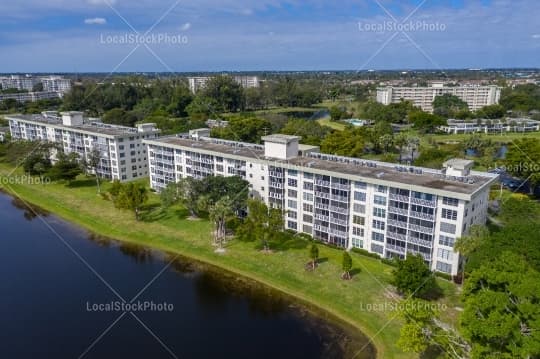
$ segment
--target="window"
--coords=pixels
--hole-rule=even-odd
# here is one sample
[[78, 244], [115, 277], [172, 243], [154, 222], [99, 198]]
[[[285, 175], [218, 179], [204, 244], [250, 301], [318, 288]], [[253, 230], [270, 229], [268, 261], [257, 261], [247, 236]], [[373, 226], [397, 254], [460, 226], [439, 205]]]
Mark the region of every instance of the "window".
[[437, 253], [437, 257], [443, 259], [448, 260], [452, 260], [453, 256], [453, 255], [452, 251], [440, 248], [439, 248]]
[[382, 255], [384, 251], [384, 247], [380, 245], [373, 243], [371, 245], [371, 252], [377, 253]]
[[304, 192], [303, 195], [303, 199], [306, 201], [313, 201], [314, 197], [313, 194]]
[[363, 182], [355, 182], [354, 185], [355, 188], [358, 189], [366, 189], [367, 187], [367, 183]]
[[297, 181], [296, 179], [288, 178], [288, 185], [291, 187], [297, 187]]
[[355, 191], [354, 194], [354, 200], [359, 201], [365, 202], [366, 200], [366, 194], [362, 192], [359, 192]]
[[378, 185], [376, 189], [377, 192], [382, 193], [386, 193], [387, 189], [387, 187], [386, 186]]
[[288, 203], [288, 208], [292, 208], [296, 209], [297, 207], [297, 201], [293, 200], [290, 200], [289, 198]]
[[297, 219], [297, 213], [294, 211], [289, 211], [288, 210], [287, 215], [288, 218]]
[[444, 222], [441, 222], [440, 227], [440, 231], [443, 232], [448, 233], [455, 234], [456, 230], [456, 226], [457, 225]]
[[304, 182], [303, 187], [306, 190], [313, 191], [313, 183], [309, 182]]
[[372, 240], [379, 242], [384, 242], [384, 234], [377, 232], [372, 232]]
[[363, 225], [365, 224], [365, 218], [360, 216], [353, 215], [353, 222], [354, 224]]
[[456, 207], [458, 206], [459, 200], [454, 198], [444, 197], [443, 198], [443, 204]]
[[360, 237], [364, 237], [364, 229], [359, 227], [353, 227], [352, 229], [353, 235]]
[[386, 216], [386, 210], [382, 208], [373, 208], [373, 215], [376, 217], [385, 218]]
[[365, 205], [360, 204], [356, 203], [353, 206], [353, 211], [357, 213], [361, 213], [364, 214], [365, 212]]
[[440, 235], [439, 238], [439, 244], [445, 246], [449, 247], [453, 247], [455, 242], [455, 240], [454, 238], [442, 235]]
[[288, 170], [288, 175], [294, 177], [296, 177], [298, 173], [296, 170]]
[[363, 240], [356, 238], [352, 238], [352, 246], [356, 248], [363, 248]]
[[442, 262], [437, 261], [436, 265], [436, 269], [441, 272], [447, 273], [451, 273], [452, 271], [452, 266], [453, 265]]
[[297, 192], [296, 190], [288, 189], [288, 196], [291, 197], [297, 197]]
[[311, 179], [313, 178], [313, 174], [311, 173], [309, 173], [305, 172], [304, 175], [304, 179]]
[[442, 210], [442, 218], [453, 220], [457, 220], [457, 211], [444, 208]]
[[287, 228], [294, 230], [297, 230], [297, 223], [293, 221], [288, 221], [287, 224]]
[[312, 223], [313, 221], [313, 217], [311, 215], [305, 214], [303, 216], [303, 221], [305, 222]]
[[303, 206], [303, 211], [306, 212], [313, 213], [313, 205], [311, 204], [304, 203]]
[[385, 230], [385, 222], [377, 220], [373, 220], [373, 228], [381, 230]]
[[380, 196], [379, 195], [375, 195], [374, 198], [374, 203], [378, 205], [386, 205], [386, 197]]
[[304, 223], [303, 228], [303, 232], [305, 233], [312, 234], [312, 226], [306, 225]]

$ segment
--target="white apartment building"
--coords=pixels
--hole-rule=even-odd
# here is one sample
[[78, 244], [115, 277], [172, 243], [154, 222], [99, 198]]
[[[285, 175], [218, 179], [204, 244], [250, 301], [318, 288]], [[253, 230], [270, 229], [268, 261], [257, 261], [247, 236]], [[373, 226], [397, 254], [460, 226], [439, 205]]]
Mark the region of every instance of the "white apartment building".
[[317, 147], [299, 145], [299, 136], [273, 135], [263, 137], [264, 145], [228, 141], [209, 137], [209, 129], [200, 129], [186, 134], [143, 141], [148, 147], [151, 187], [160, 192], [167, 184], [188, 176], [200, 179], [210, 175], [223, 176], [238, 175], [249, 182], [250, 196], [259, 198], [272, 207], [278, 207], [284, 210], [286, 228], [312, 235], [315, 239], [344, 248], [361, 248], [387, 258], [395, 257], [404, 258], [408, 253], [421, 254], [431, 269], [455, 275], [459, 271], [460, 257], [453, 249], [456, 238], [465, 235], [472, 224], [484, 224], [486, 220], [490, 185], [496, 181], [498, 175], [471, 171], [472, 161], [462, 160], [449, 160], [441, 170], [404, 166], [360, 159], [320, 154]]
[[13, 88], [13, 89], [32, 91], [34, 85], [40, 82], [37, 79], [29, 75], [22, 76], [20, 75], [13, 75], [5, 77], [0, 77], [0, 84], [3, 90]]
[[37, 92], [26, 92], [16, 93], [0, 94], [0, 102], [8, 99], [12, 99], [18, 102], [29, 102], [27, 101], [33, 102], [41, 100], [50, 99], [55, 99], [60, 98], [60, 94], [58, 92], [41, 91]]
[[[198, 77], [188, 77], [189, 88], [192, 93], [196, 93], [200, 90], [205, 88], [207, 83], [212, 77], [204, 76]], [[260, 82], [258, 76], [233, 76], [233, 79], [244, 88], [255, 88], [260, 86]]]
[[402, 100], [407, 100], [412, 102], [416, 106], [427, 112], [433, 112], [433, 108], [432, 104], [436, 96], [441, 96], [445, 94], [450, 94], [458, 97], [468, 104], [469, 110], [476, 111], [486, 106], [491, 105], [498, 104], [500, 99], [501, 88], [493, 85], [487, 86], [478, 86], [474, 85], [464, 86], [446, 87], [441, 84], [434, 84], [430, 87], [382, 87], [377, 89], [377, 102], [387, 105], [394, 103], [398, 103]]
[[86, 158], [93, 149], [98, 149], [101, 154], [101, 160], [97, 172], [100, 177], [113, 180], [127, 181], [148, 176], [147, 147], [141, 142], [145, 139], [155, 139], [159, 133], [154, 124], [141, 124], [135, 128], [105, 124], [98, 119], [93, 118], [85, 119], [82, 112], [71, 112], [62, 112], [60, 117], [56, 112], [45, 112], [39, 115], [9, 115], [4, 117], [9, 121], [10, 132], [13, 139], [30, 140], [38, 140], [57, 143], [61, 145], [65, 153], [77, 152], [81, 159]]
[[492, 133], [519, 132], [533, 132], [540, 131], [540, 121], [533, 120], [528, 118], [507, 118], [505, 119], [488, 119], [466, 120], [449, 119], [446, 126], [440, 126], [439, 130], [450, 134], [483, 133], [487, 134]]
[[43, 90], [51, 92], [57, 92], [61, 94], [65, 94], [71, 90], [71, 81], [62, 77], [58, 76], [50, 76], [46, 77], [39, 78], [43, 86]]

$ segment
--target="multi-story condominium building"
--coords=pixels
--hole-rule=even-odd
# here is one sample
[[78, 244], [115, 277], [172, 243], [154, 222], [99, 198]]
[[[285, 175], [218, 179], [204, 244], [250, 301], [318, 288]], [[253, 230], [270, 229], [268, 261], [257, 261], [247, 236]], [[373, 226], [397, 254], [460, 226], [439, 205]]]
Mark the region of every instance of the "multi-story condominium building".
[[[205, 89], [207, 82], [213, 77], [204, 76], [199, 77], [188, 77], [189, 90], [193, 93], [195, 93], [201, 89]], [[259, 87], [260, 83], [258, 76], [233, 76], [233, 79], [244, 88], [254, 88]]]
[[458, 271], [460, 260], [453, 248], [456, 238], [465, 235], [472, 224], [484, 224], [486, 219], [490, 186], [497, 179], [497, 175], [472, 171], [472, 161], [458, 159], [447, 161], [442, 170], [412, 167], [366, 160], [321, 154], [315, 146], [299, 145], [299, 136], [273, 135], [263, 137], [264, 145], [228, 141], [209, 137], [209, 129], [193, 130], [188, 134], [145, 140], [148, 148], [151, 187], [159, 191], [169, 183], [177, 181], [184, 177], [203, 178], [207, 176], [240, 176], [249, 182], [250, 196], [259, 198], [272, 207], [278, 207], [284, 210], [286, 228], [312, 235], [315, 239], [344, 248], [361, 248], [388, 258], [393, 257], [403, 258], [409, 253], [420, 254], [432, 269], [455, 275]]
[[41, 100], [50, 99], [55, 99], [60, 98], [60, 93], [56, 92], [41, 91], [37, 92], [26, 92], [14, 93], [0, 94], [0, 102], [8, 99], [12, 99], [18, 102], [33, 102]]
[[446, 87], [441, 84], [434, 84], [430, 87], [394, 87], [390, 86], [377, 89], [377, 101], [383, 104], [388, 105], [392, 103], [398, 103], [403, 100], [411, 101], [416, 106], [427, 112], [433, 112], [433, 108], [432, 104], [436, 96], [441, 96], [445, 94], [450, 94], [458, 97], [468, 104], [469, 110], [474, 111], [478, 110], [485, 106], [497, 104], [499, 103], [501, 88], [496, 86], [462, 86]]
[[12, 75], [7, 77], [0, 77], [0, 84], [3, 89], [12, 89], [32, 91], [34, 86], [39, 82], [39, 80], [29, 75], [24, 76], [16, 75]]
[[71, 90], [71, 81], [62, 77], [58, 76], [50, 76], [46, 77], [39, 78], [43, 86], [43, 91], [57, 92], [61, 94], [65, 94]]
[[39, 140], [58, 143], [65, 153], [77, 152], [80, 159], [87, 158], [90, 153], [96, 149], [100, 152], [101, 157], [97, 172], [100, 177], [113, 180], [127, 181], [142, 177], [148, 176], [147, 147], [141, 142], [145, 139], [152, 139], [157, 137], [159, 133], [154, 124], [141, 124], [135, 128], [105, 124], [96, 118], [84, 119], [82, 112], [72, 112], [62, 112], [60, 117], [56, 112], [45, 112], [39, 115], [9, 115], [4, 117], [9, 121], [10, 132], [13, 139], [32, 140]]
[[488, 119], [466, 120], [449, 119], [447, 126], [440, 126], [440, 130], [451, 134], [474, 133], [493, 133], [516, 132], [529, 132], [540, 131], [540, 121], [533, 120], [528, 118], [508, 118], [504, 119]]

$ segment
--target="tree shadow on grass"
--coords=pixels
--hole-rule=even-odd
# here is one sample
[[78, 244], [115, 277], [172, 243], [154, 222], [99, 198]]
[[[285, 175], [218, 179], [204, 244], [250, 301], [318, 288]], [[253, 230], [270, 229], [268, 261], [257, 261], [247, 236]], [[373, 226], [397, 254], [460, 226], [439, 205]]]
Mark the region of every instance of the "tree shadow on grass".
[[289, 239], [283, 240], [271, 241], [270, 244], [270, 248], [276, 251], [285, 251], [293, 249], [296, 250], [306, 249], [308, 247], [308, 243], [309, 242], [304, 239], [296, 237], [294, 237]]
[[97, 192], [97, 187], [96, 180], [92, 178], [86, 178], [84, 179], [80, 179], [72, 181], [66, 182], [66, 187], [74, 189], [76, 188], [95, 187]]
[[443, 297], [444, 293], [441, 287], [435, 282], [434, 286], [428, 291], [420, 296], [422, 299], [430, 301], [437, 300]]
[[357, 275], [361, 273], [361, 269], [359, 268], [352, 268], [350, 272], [349, 273], [351, 277], [352, 278]]

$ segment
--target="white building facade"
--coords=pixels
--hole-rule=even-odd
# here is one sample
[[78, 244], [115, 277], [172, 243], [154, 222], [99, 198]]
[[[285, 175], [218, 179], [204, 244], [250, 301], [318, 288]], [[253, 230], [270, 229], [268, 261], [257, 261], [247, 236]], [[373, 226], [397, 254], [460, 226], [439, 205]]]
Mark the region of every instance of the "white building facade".
[[446, 94], [450, 94], [458, 97], [468, 104], [469, 110], [476, 111], [486, 106], [491, 105], [498, 104], [500, 99], [501, 88], [497, 86], [475, 86], [477, 85], [464, 86], [446, 87], [441, 84], [435, 84], [430, 87], [382, 87], [377, 89], [377, 102], [387, 105], [394, 103], [398, 103], [403, 100], [411, 101], [416, 106], [427, 112], [433, 112], [433, 108], [432, 104], [436, 97]]
[[458, 273], [460, 261], [459, 255], [453, 249], [456, 238], [465, 235], [472, 224], [485, 224], [490, 186], [497, 179], [497, 175], [471, 171], [472, 162], [463, 160], [448, 161], [443, 170], [435, 170], [321, 154], [316, 147], [299, 145], [299, 138], [294, 136], [274, 135], [263, 137], [264, 145], [249, 144], [210, 138], [208, 129], [193, 131], [189, 134], [143, 141], [148, 145], [150, 186], [160, 192], [167, 184], [185, 177], [203, 178], [207, 176], [239, 176], [249, 182], [250, 196], [261, 199], [270, 206], [284, 209], [285, 228], [311, 235], [316, 239], [342, 248], [361, 248], [387, 258], [397, 257], [404, 258], [409, 253], [420, 254], [432, 269], [454, 275]]
[[97, 169], [97, 173], [100, 177], [112, 180], [128, 181], [143, 177], [148, 176], [147, 147], [141, 142], [145, 139], [152, 139], [157, 137], [159, 133], [154, 124], [143, 124], [135, 128], [105, 124], [97, 119], [85, 119], [82, 112], [73, 112], [63, 112], [59, 117], [57, 113], [45, 112], [39, 115], [9, 115], [4, 117], [9, 121], [9, 126], [12, 139], [54, 142], [60, 144], [65, 153], [77, 152], [81, 159], [86, 158], [96, 148], [100, 153], [100, 163]]
[[[188, 82], [189, 88], [192, 93], [196, 93], [200, 90], [205, 88], [207, 83], [212, 77], [206, 76], [200, 76], [198, 77], [188, 77]], [[256, 88], [260, 86], [260, 79], [256, 76], [243, 76], [240, 75], [236, 76], [232, 76], [233, 80], [240, 84], [244, 88]]]

